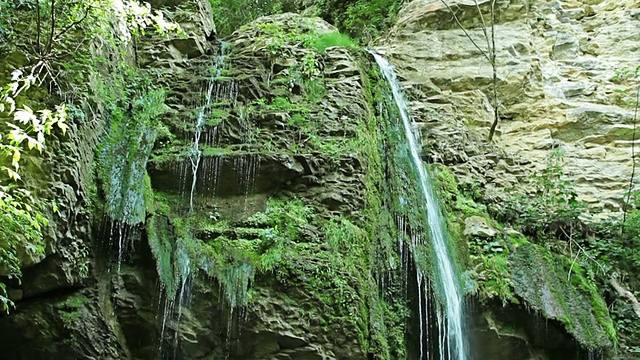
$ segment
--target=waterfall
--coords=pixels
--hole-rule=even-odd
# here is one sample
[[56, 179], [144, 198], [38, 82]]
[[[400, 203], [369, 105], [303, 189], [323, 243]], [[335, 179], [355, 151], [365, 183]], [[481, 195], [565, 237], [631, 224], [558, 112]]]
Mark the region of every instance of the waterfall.
[[[219, 100], [222, 98], [227, 98], [231, 99], [234, 95], [234, 86], [227, 88], [220, 85], [216, 80], [221, 76], [226, 58], [226, 51], [228, 47], [228, 43], [221, 42], [220, 54], [215, 57], [212, 73], [207, 82], [207, 89], [205, 95], [205, 102], [199, 109], [195, 127], [193, 144], [189, 153], [192, 175], [192, 179], [189, 200], [189, 213], [193, 213], [193, 206], [197, 180], [197, 175], [202, 156], [202, 151], [200, 148], [200, 142], [203, 130], [211, 113], [211, 108], [212, 100]], [[212, 131], [214, 140], [210, 138], [208, 142], [215, 143], [215, 137], [217, 133], [217, 125]], [[207, 137], [211, 136], [207, 133]]]
[[208, 84], [208, 88], [205, 99], [205, 104], [200, 109], [197, 118], [192, 149], [189, 154], [189, 158], [191, 165], [192, 175], [192, 179], [189, 202], [189, 213], [193, 213], [193, 203], [197, 180], [197, 173], [202, 155], [202, 152], [199, 147], [200, 139], [205, 122], [205, 116], [210, 105], [214, 86], [215, 84], [213, 79], [209, 79]]
[[[442, 303], [437, 314], [440, 337], [439, 342], [439, 359], [449, 359], [466, 360], [465, 343], [462, 328], [463, 309], [460, 290], [447, 245], [448, 238], [437, 199], [432, 186], [431, 176], [424, 166], [420, 156], [419, 141], [415, 136], [407, 102], [402, 93], [399, 82], [392, 66], [385, 58], [378, 54], [370, 51], [379, 66], [382, 73], [388, 82], [402, 119], [410, 152], [411, 161], [419, 177], [420, 191], [424, 197], [429, 233], [436, 264], [436, 283], [442, 294]], [[420, 305], [420, 343], [422, 348], [422, 337], [429, 324], [425, 323], [428, 318], [422, 315], [422, 299], [419, 299]], [[420, 296], [426, 295], [423, 289], [424, 271], [417, 266], [417, 285]], [[420, 359], [426, 359], [427, 355], [423, 348], [419, 349]], [[412, 244], [413, 248], [418, 244]]]

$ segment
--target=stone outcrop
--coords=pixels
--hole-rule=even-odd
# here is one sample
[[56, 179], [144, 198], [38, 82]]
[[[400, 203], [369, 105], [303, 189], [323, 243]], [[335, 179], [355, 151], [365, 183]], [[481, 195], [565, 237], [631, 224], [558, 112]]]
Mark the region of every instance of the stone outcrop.
[[[497, 1], [495, 35], [500, 122], [494, 146], [485, 142], [493, 118], [492, 97], [492, 66], [482, 53], [487, 53], [487, 43], [475, 1], [448, 1], [467, 33], [456, 24], [448, 8], [439, 0], [417, 0], [407, 4], [401, 11], [396, 25], [378, 47], [395, 64], [413, 103], [414, 120], [422, 123], [426, 154], [433, 161], [450, 165], [463, 182], [468, 181], [486, 188], [490, 197], [522, 182], [529, 173], [539, 171], [552, 149], [559, 149], [564, 153], [566, 174], [573, 180], [580, 199], [586, 202], [603, 218], [620, 209], [621, 200], [631, 172], [632, 110], [617, 105], [616, 90], [629, 89], [623, 77], [616, 77], [617, 72], [635, 69], [640, 51], [637, 46], [640, 35], [637, 16], [638, 1], [599, 1], [589, 2], [565, 1]], [[486, 23], [490, 21], [490, 1], [477, 1]]]
[[[623, 95], [628, 100], [636, 94], [620, 71], [635, 69], [639, 56], [640, 28], [636, 14], [640, 4], [636, 1], [600, 1], [586, 2], [564, 1], [496, 1], [495, 13], [496, 80], [500, 120], [493, 142], [486, 141], [494, 114], [492, 67], [490, 61], [491, 1], [453, 0], [414, 0], [400, 10], [396, 24], [376, 48], [394, 64], [410, 101], [413, 119], [421, 125], [425, 160], [445, 165], [454, 172], [460, 185], [477, 200], [488, 205], [499, 203], [510, 194], [531, 192], [530, 178], [546, 167], [553, 151], [563, 154], [563, 169], [581, 201], [589, 205], [591, 217], [600, 219], [618, 215], [631, 173], [633, 111], [619, 102], [617, 90], [632, 91]], [[509, 244], [512, 233], [493, 230], [488, 214], [467, 207], [458, 192], [453, 208], [463, 214], [457, 221], [474, 252], [471, 271], [487, 282], [487, 273], [499, 268], [490, 262], [502, 257], [505, 272], [494, 280], [504, 279], [518, 299], [550, 319], [561, 320], [553, 326], [564, 327], [586, 348], [611, 349], [611, 322], [594, 288], [564, 299], [548, 289], [570, 286], [554, 273], [568, 273], [571, 261], [563, 268], [561, 257], [552, 261], [533, 247]], [[538, 346], [545, 347], [526, 312], [517, 316], [504, 314], [512, 310], [497, 311], [486, 308], [479, 326], [474, 328], [475, 340], [495, 343], [488, 359], [502, 352], [512, 358], [535, 358]], [[513, 326], [512, 320], [529, 329], [513, 334], [503, 334], [495, 321]], [[548, 343], [547, 354], [555, 353], [554, 346], [565, 347], [570, 342], [560, 329], [564, 345]], [[505, 335], [502, 342], [485, 334]], [[532, 268], [546, 270], [531, 274]], [[572, 299], [585, 296], [575, 304]]]
[[[301, 199], [321, 216], [356, 214], [362, 206], [362, 161], [357, 154], [344, 150], [355, 135], [358, 121], [365, 118], [365, 102], [359, 66], [354, 56], [344, 49], [328, 49], [322, 57], [311, 47], [305, 47], [299, 42], [337, 30], [320, 19], [307, 19], [291, 13], [260, 19], [240, 29], [221, 44], [218, 57], [191, 61], [192, 71], [175, 74], [172, 70], [164, 80], [170, 88], [167, 103], [171, 109], [163, 121], [173, 135], [160, 141], [149, 163], [149, 173], [155, 194], [172, 198], [167, 216], [173, 224], [188, 211], [190, 195], [194, 192], [194, 214], [203, 221], [190, 229], [198, 246], [217, 246], [231, 238], [235, 243], [250, 242], [260, 246], [264, 225], [255, 226], [251, 216], [267, 210], [268, 199], [275, 196]], [[309, 281], [295, 276], [297, 266], [324, 266], [322, 261], [299, 252], [300, 259], [288, 259], [292, 272], [285, 287], [271, 276], [257, 273], [256, 264], [240, 262], [227, 268], [215, 263], [208, 274], [205, 267], [194, 273], [190, 306], [185, 305], [179, 322], [169, 314], [168, 332], [181, 344], [176, 350], [178, 358], [223, 357], [250, 359], [276, 358], [289, 359], [364, 358], [356, 334], [344, 332], [342, 320], [310, 316], [309, 311], [323, 303], [300, 282]], [[199, 167], [195, 177], [192, 168], [194, 139], [198, 131], [201, 135]], [[304, 232], [304, 239], [313, 243], [323, 237], [313, 221]], [[311, 85], [316, 80], [320, 85], [320, 96], [311, 100]], [[236, 280], [227, 280], [223, 274], [246, 271]], [[218, 230], [210, 228], [221, 222], [229, 223], [231, 228]], [[246, 306], [246, 292], [250, 281], [252, 301]], [[169, 348], [178, 344], [170, 340], [161, 345]], [[140, 306], [131, 306], [131, 310], [142, 315]], [[341, 334], [339, 339], [328, 336], [329, 331]], [[204, 116], [207, 120], [200, 128], [197, 121]], [[321, 146], [332, 146], [331, 152]], [[211, 72], [218, 73], [217, 77], [211, 78]], [[273, 38], [282, 41], [274, 45]], [[219, 256], [234, 256], [223, 252]]]
[[[102, 218], [104, 189], [95, 190], [92, 169], [97, 146], [105, 129], [97, 126], [105, 109], [99, 108], [95, 119], [73, 123], [68, 139], [56, 140], [46, 162], [33, 164], [33, 173], [54, 175], [42, 192], [56, 200], [60, 209], [48, 230], [48, 247], [44, 257], [25, 257], [23, 284], [11, 284], [9, 293], [19, 306], [10, 316], [0, 318], [0, 336], [16, 346], [3, 354], [9, 359], [125, 359], [173, 358], [178, 359], [394, 359], [418, 357], [417, 319], [436, 307], [424, 298], [427, 284], [410, 272], [421, 266], [409, 241], [426, 233], [415, 190], [407, 181], [413, 172], [401, 158], [406, 148], [393, 124], [395, 110], [378, 86], [365, 52], [341, 47], [316, 49], [314, 40], [337, 29], [320, 19], [287, 14], [261, 18], [239, 29], [225, 41], [217, 40], [208, 0], [159, 0], [151, 2], [181, 24], [187, 35], [141, 36], [131, 56], [138, 72], [150, 78], [154, 88], [165, 88], [167, 111], [154, 123], [137, 165], [138, 187], [128, 187], [140, 210], [135, 222]], [[378, 48], [394, 62], [411, 101], [413, 117], [422, 124], [426, 160], [450, 166], [463, 186], [480, 188], [486, 202], [498, 201], [508, 187], [520, 188], [530, 173], [538, 171], [553, 148], [565, 150], [566, 170], [575, 181], [579, 195], [597, 211], [618, 211], [629, 168], [631, 111], [615, 105], [614, 90], [626, 86], [624, 79], [613, 80], [616, 69], [631, 67], [638, 56], [638, 1], [497, 1], [498, 84], [501, 120], [495, 144], [485, 140], [492, 119], [491, 66], [451, 17], [450, 10], [439, 0], [416, 0], [403, 7], [398, 22]], [[460, 217], [460, 239], [488, 246], [474, 255], [495, 252], [508, 257], [518, 271], [510, 286], [525, 305], [504, 306], [497, 299], [472, 315], [472, 342], [482, 344], [476, 359], [558, 357], [581, 356], [582, 346], [604, 352], [612, 346], [603, 326], [609, 315], [595, 313], [583, 303], [600, 301], [570, 287], [563, 274], [568, 265], [519, 238], [509, 243], [511, 235], [486, 216], [486, 208]], [[481, 49], [485, 44], [474, 0], [453, 0], [448, 3]], [[478, 6], [488, 20], [488, 0], [478, 0]], [[486, 277], [497, 276], [481, 266], [471, 269]], [[121, 255], [123, 241], [132, 242], [128, 254]], [[555, 287], [532, 288], [529, 283], [551, 284]], [[557, 266], [557, 273], [537, 270]], [[458, 197], [459, 206], [470, 206]], [[603, 46], [614, 41], [619, 47]]]

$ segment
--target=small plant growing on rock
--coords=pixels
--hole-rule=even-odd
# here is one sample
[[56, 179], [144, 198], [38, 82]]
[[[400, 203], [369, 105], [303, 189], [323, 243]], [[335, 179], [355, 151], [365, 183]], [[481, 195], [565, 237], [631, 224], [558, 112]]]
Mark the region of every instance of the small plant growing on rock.
[[583, 225], [579, 217], [586, 209], [586, 205], [577, 199], [577, 194], [572, 185], [571, 181], [566, 179], [563, 167], [564, 155], [562, 151], [556, 150], [548, 157], [547, 166], [539, 172], [531, 175], [531, 190], [529, 194], [517, 194], [509, 196], [500, 207], [499, 216], [503, 221], [513, 223], [519, 226], [524, 233], [542, 239], [552, 236], [570, 241], [576, 233], [583, 231]]

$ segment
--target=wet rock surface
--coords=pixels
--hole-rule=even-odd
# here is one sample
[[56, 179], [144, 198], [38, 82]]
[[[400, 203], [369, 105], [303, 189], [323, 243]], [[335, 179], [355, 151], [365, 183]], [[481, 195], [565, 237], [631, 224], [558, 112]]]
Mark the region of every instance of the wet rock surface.
[[[166, 87], [168, 111], [161, 120], [167, 131], [158, 135], [147, 169], [151, 186], [180, 216], [195, 210], [209, 224], [227, 220], [231, 228], [193, 227], [192, 236], [201, 243], [252, 241], [263, 229], [251, 217], [266, 210], [271, 196], [299, 199], [325, 219], [342, 216], [361, 220], [365, 200], [365, 158], [351, 149], [358, 140], [358, 120], [368, 115], [362, 59], [346, 48], [334, 47], [321, 54], [302, 44], [305, 35], [329, 33], [337, 30], [322, 20], [286, 14], [261, 19], [240, 29], [223, 43], [214, 40], [209, 1], [155, 1], [153, 6], [167, 6], [189, 35], [167, 39], [148, 35], [139, 44], [137, 62], [159, 87]], [[53, 192], [60, 208], [49, 228], [46, 257], [24, 256], [23, 284], [12, 284], [9, 293], [19, 306], [10, 317], [0, 317], [0, 336], [15, 346], [7, 359], [78, 359], [170, 358], [185, 359], [357, 359], [375, 356], [364, 352], [362, 340], [382, 324], [367, 318], [364, 324], [352, 319], [365, 302], [356, 273], [339, 273], [328, 288], [344, 291], [350, 311], [337, 315], [319, 298], [311, 274], [322, 275], [333, 267], [322, 229], [309, 223], [298, 234], [306, 256], [288, 260], [290, 273], [250, 274], [251, 306], [232, 306], [222, 283], [202, 269], [189, 275], [190, 290], [183, 304], [167, 298], [153, 250], [147, 245], [150, 230], [141, 226], [133, 231], [132, 256], [117, 267], [108, 260], [117, 244], [95, 224], [103, 222], [91, 211], [91, 166], [100, 129], [92, 122], [71, 128], [69, 138], [55, 145], [61, 152], [49, 155], [50, 165], [34, 164], [43, 172], [56, 174], [45, 191]], [[485, 141], [492, 118], [490, 65], [452, 20], [448, 9], [436, 0], [417, 0], [406, 4], [394, 29], [378, 48], [394, 62], [411, 101], [413, 118], [421, 123], [425, 160], [451, 166], [461, 183], [480, 187], [487, 202], [495, 201], [506, 187], [519, 187], [531, 172], [537, 172], [551, 150], [561, 147], [566, 153], [568, 174], [575, 180], [581, 198], [598, 210], [618, 211], [630, 164], [630, 111], [613, 104], [613, 91], [624, 84], [612, 81], [615, 69], [633, 65], [638, 53], [637, 1], [596, 1], [592, 4], [569, 1], [498, 1], [497, 47], [501, 121], [495, 143]], [[576, 303], [562, 305], [549, 289], [531, 290], [530, 283], [562, 281], [533, 272], [520, 274], [515, 291], [531, 308], [493, 306], [475, 314], [472, 341], [481, 344], [477, 359], [534, 359], [556, 352], [559, 359], [580, 352], [562, 324], [556, 321], [590, 300], [574, 294]], [[474, 39], [484, 45], [474, 1], [449, 1]], [[592, 345], [610, 347], [593, 314], [584, 313], [570, 334], [577, 338], [595, 328]], [[466, 236], [493, 239], [501, 235], [482, 216], [467, 217]], [[176, 237], [180, 222], [157, 209], [147, 215]], [[521, 268], [542, 268], [546, 262], [514, 252], [511, 260]], [[281, 36], [294, 41], [274, 50], [269, 40]], [[227, 55], [218, 75], [212, 80], [218, 53]], [[193, 145], [197, 132], [201, 137], [198, 158]], [[477, 1], [486, 16], [489, 0]], [[320, 81], [322, 89], [313, 89], [309, 81]], [[195, 196], [193, 209], [188, 205], [191, 191]], [[204, 123], [199, 125], [199, 114], [207, 114]], [[530, 310], [544, 312], [544, 321]], [[199, 160], [194, 183], [193, 163]], [[205, 99], [211, 85], [211, 101]]]
[[[619, 69], [634, 69], [637, 65], [640, 28], [634, 14], [639, 5], [637, 1], [601, 1], [589, 2], [567, 1], [496, 1], [495, 32], [497, 86], [500, 120], [494, 140], [487, 142], [494, 109], [492, 67], [489, 58], [491, 27], [484, 28], [482, 18], [490, 25], [490, 1], [448, 0], [449, 8], [440, 0], [415, 0], [404, 5], [399, 14], [397, 23], [376, 48], [394, 64], [410, 102], [413, 119], [420, 125], [424, 147], [424, 159], [428, 162], [444, 164], [454, 172], [460, 185], [478, 201], [489, 206], [499, 204], [511, 194], [529, 192], [531, 175], [540, 175], [552, 153], [562, 153], [565, 177], [571, 181], [580, 200], [588, 204], [591, 218], [600, 219], [618, 216], [631, 171], [633, 112], [619, 103], [615, 91], [630, 89], [631, 83], [615, 75]], [[606, 334], [608, 315], [590, 307], [594, 304], [584, 292], [563, 297], [572, 292], [559, 290], [567, 285], [556, 276], [550, 264], [561, 260], [530, 260], [542, 256], [518, 247], [505, 260], [508, 271], [502, 276], [516, 279], [516, 296], [547, 318], [563, 321], [566, 330], [584, 346], [596, 348], [596, 357], [602, 349], [611, 349], [610, 337]], [[571, 348], [569, 335], [553, 337], [560, 342], [536, 340], [535, 331], [519, 329], [525, 336], [500, 335], [492, 340], [484, 335], [501, 333], [486, 316], [496, 317], [496, 311], [484, 308], [487, 312], [474, 332], [504, 358], [537, 358], [538, 346], [547, 349], [547, 356], [592, 356], [578, 350], [562, 355], [560, 348]], [[475, 256], [481, 255], [501, 238], [487, 234], [486, 219], [470, 216], [458, 218], [465, 235], [486, 245]], [[516, 323], [535, 330], [535, 314], [522, 314], [522, 319], [510, 317], [505, 326], [510, 327]], [[558, 311], [545, 312], [545, 305]], [[461, 23], [455, 23], [452, 11]]]

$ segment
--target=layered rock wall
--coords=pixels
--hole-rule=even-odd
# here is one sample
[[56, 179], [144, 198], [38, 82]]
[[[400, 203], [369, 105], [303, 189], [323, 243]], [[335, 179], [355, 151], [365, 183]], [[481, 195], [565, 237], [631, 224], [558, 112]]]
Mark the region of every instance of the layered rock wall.
[[[632, 83], [617, 75], [621, 71], [633, 71], [637, 65], [640, 31], [637, 1], [497, 1], [496, 6], [495, 40], [498, 97], [500, 121], [493, 146], [485, 141], [493, 116], [493, 88], [492, 67], [485, 54], [489, 54], [485, 29], [491, 39], [490, 1], [478, 1], [479, 7], [472, 1], [447, 1], [450, 9], [440, 0], [421, 0], [408, 3], [401, 11], [397, 23], [379, 47], [396, 65], [411, 99], [415, 120], [424, 124], [425, 150], [431, 161], [451, 165], [460, 178], [486, 188], [489, 198], [524, 181], [530, 173], [540, 171], [552, 150], [558, 149], [564, 153], [566, 173], [574, 183], [580, 199], [588, 203], [601, 216], [618, 211], [630, 176], [633, 109], [619, 106], [616, 90], [629, 90]], [[451, 11], [456, 14], [464, 30], [454, 21]], [[478, 9], [482, 12], [487, 28], [483, 28]]]

